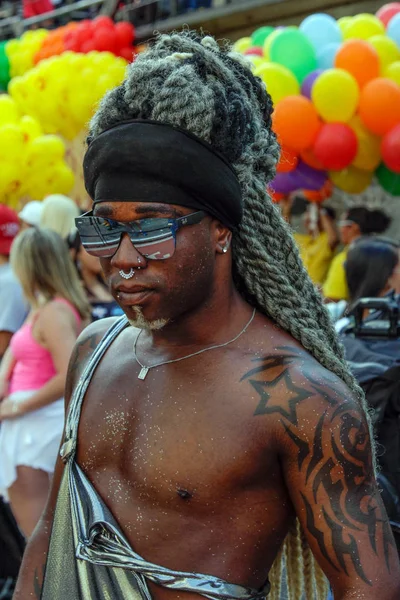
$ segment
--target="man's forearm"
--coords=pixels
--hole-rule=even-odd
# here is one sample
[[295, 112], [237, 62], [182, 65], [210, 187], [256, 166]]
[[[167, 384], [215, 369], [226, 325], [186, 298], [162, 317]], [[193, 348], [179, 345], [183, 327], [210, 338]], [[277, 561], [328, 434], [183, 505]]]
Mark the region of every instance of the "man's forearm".
[[46, 526], [46, 524], [40, 521], [27, 546], [24, 556], [18, 579], [16, 589], [14, 593], [13, 600], [26, 600], [30, 599], [39, 600], [41, 596], [42, 589], [50, 536], [50, 526]]

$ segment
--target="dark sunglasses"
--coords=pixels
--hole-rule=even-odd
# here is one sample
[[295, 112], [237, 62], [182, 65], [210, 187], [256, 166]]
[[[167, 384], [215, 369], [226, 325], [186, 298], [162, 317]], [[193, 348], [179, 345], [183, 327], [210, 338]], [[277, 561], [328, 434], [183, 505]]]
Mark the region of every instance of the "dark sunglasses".
[[101, 258], [111, 258], [116, 252], [120, 244], [122, 234], [127, 233], [132, 243], [140, 254], [148, 259], [163, 260], [169, 258], [174, 254], [176, 245], [176, 233], [182, 226], [197, 224], [207, 215], [202, 210], [179, 218], [150, 218], [137, 220], [129, 222], [121, 222], [106, 218], [93, 216], [92, 211], [74, 219], [80, 236], [82, 245], [89, 254]]

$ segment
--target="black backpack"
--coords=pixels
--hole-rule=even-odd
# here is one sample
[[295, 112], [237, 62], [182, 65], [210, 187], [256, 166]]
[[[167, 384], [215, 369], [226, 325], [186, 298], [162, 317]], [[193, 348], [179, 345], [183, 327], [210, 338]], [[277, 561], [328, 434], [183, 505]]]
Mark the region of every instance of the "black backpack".
[[[377, 444], [377, 455], [380, 471], [378, 479], [383, 499], [392, 527], [400, 554], [400, 340], [399, 305], [397, 299], [389, 298], [387, 299], [364, 299], [359, 302], [355, 312], [355, 321], [340, 334], [351, 369], [365, 393], [368, 406], [374, 409], [371, 417]], [[362, 316], [366, 308], [377, 310], [375, 318], [371, 317], [363, 321]]]

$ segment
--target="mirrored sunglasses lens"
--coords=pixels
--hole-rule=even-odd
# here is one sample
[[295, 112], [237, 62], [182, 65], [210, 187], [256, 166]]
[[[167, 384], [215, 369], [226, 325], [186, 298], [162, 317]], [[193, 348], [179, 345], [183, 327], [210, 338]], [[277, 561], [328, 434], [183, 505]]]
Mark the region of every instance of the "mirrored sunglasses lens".
[[174, 254], [175, 250], [175, 239], [172, 233], [169, 236], [162, 239], [153, 240], [137, 240], [133, 241], [135, 248], [144, 256], [149, 259], [156, 260], [164, 260], [170, 258]]

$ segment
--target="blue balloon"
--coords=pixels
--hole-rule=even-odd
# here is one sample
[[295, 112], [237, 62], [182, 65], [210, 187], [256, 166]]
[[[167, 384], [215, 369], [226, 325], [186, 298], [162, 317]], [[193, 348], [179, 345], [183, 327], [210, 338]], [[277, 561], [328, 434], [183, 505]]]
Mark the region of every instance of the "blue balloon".
[[388, 25], [387, 32], [388, 37], [394, 40], [399, 47], [400, 47], [400, 13], [396, 15], [390, 20], [390, 21]]
[[317, 52], [328, 45], [333, 44], [340, 44], [343, 40], [343, 35], [335, 19], [329, 15], [320, 13], [307, 17], [301, 24], [299, 28], [302, 33], [307, 36], [309, 40]]
[[319, 51], [317, 55], [318, 68], [324, 70], [333, 68], [336, 55], [342, 44], [334, 43], [326, 46]]

